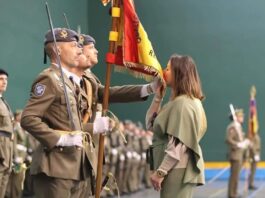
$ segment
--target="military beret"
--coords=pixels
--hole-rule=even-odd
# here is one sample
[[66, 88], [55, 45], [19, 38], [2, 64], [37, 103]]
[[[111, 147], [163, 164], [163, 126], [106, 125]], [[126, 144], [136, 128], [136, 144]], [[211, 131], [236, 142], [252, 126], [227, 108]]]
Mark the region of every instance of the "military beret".
[[[63, 28], [53, 28], [56, 41], [57, 42], [66, 42], [79, 41], [79, 37], [77, 33], [74, 31], [69, 29]], [[54, 41], [52, 33], [50, 29], [45, 35], [44, 45], [46, 45], [46, 44]]]
[[244, 112], [243, 109], [235, 109], [235, 114], [238, 116], [244, 116]]
[[[235, 111], [235, 115], [238, 116], [244, 116], [244, 112], [243, 109], [240, 109], [236, 108]], [[229, 119], [232, 120], [233, 120], [233, 116], [231, 112], [229, 114]]]
[[0, 75], [5, 74], [7, 77], [8, 75], [8, 74], [5, 70], [0, 68]]
[[79, 36], [79, 42], [82, 46], [91, 44], [91, 43], [95, 44], [96, 42], [94, 38], [89, 35], [81, 34]]

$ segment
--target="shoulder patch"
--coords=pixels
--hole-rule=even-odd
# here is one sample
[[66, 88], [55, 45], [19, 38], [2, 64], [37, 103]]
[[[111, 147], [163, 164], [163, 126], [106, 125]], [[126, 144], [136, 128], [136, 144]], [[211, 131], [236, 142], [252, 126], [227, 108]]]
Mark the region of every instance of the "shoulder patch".
[[37, 85], [36, 83], [34, 90], [34, 94], [37, 96], [42, 96], [44, 94], [46, 87], [45, 85], [38, 83]]

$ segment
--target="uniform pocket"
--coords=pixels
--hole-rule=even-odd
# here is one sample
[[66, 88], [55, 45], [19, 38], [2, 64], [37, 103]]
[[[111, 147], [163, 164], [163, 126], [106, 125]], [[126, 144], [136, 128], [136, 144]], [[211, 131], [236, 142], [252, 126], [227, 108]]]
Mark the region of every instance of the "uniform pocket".
[[[76, 101], [75, 97], [71, 94], [68, 93], [68, 96], [69, 102], [71, 106], [75, 106], [76, 105]], [[66, 105], [66, 99], [64, 95], [61, 95], [60, 99], [61, 103], [61, 104]]]
[[0, 137], [0, 171], [7, 170], [5, 169], [9, 168], [9, 163], [11, 159], [10, 160], [11, 156], [11, 147], [10, 147], [12, 143], [8, 138], [1, 136]]
[[9, 117], [9, 113], [5, 111], [0, 111], [0, 125], [2, 126], [6, 126], [8, 123]]

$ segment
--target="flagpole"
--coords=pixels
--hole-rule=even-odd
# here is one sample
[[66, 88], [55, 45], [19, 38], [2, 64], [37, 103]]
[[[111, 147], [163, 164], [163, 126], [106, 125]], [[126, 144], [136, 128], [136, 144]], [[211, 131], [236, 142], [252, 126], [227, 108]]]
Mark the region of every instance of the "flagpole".
[[[100, 134], [99, 142], [98, 161], [97, 172], [96, 183], [96, 187], [95, 198], [99, 198], [100, 197], [102, 178], [103, 161], [104, 147], [104, 135]], [[103, 105], [102, 116], [106, 116], [109, 104], [108, 105], [109, 95], [109, 90], [111, 77], [111, 73], [112, 67], [111, 63], [107, 63], [106, 77], [105, 82], [104, 94], [103, 101]], [[111, 29], [109, 41], [109, 53], [114, 54], [115, 52], [115, 44], [117, 40], [113, 39], [111, 35], [113, 33], [118, 32], [118, 26], [119, 18], [118, 16], [114, 16], [112, 11], [112, 18]], [[119, 8], [120, 4], [120, 0], [113, 0], [112, 9], [115, 8]]]
[[[247, 137], [251, 142], [253, 139], [254, 128], [253, 115], [254, 117], [252, 110], [252, 101], [255, 100], [256, 93], [256, 89], [255, 86], [252, 86], [250, 90], [250, 98], [249, 111], [248, 132]], [[248, 193], [249, 183], [250, 168], [250, 153], [249, 146], [246, 151], [245, 168], [245, 177], [244, 192], [243, 196], [246, 197], [247, 197]]]

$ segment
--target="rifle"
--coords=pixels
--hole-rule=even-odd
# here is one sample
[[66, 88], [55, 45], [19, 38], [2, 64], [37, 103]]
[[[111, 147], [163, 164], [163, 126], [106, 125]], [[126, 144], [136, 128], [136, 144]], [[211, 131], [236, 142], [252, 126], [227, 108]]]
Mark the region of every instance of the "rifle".
[[66, 25], [68, 29], [71, 29], [67, 18], [66, 13], [63, 13]]
[[68, 116], [70, 121], [71, 129], [74, 130], [76, 129], [73, 119], [72, 112], [70, 106], [69, 98], [67, 93], [66, 86], [63, 75], [63, 72], [60, 59], [59, 53], [58, 51], [56, 39], [54, 31], [53, 24], [51, 19], [50, 10], [49, 12], [48, 2], [46, 2], [45, 5], [46, 5], [46, 9], [48, 17], [49, 24], [50, 26], [50, 30], [52, 33], [53, 38], [54, 42], [53, 41], [56, 55], [56, 62], [59, 67], [59, 69], [61, 77], [64, 93], [64, 94], [66, 101], [66, 105]]
[[233, 121], [237, 121], [237, 118], [236, 117], [234, 108], [232, 104], [229, 105], [230, 109], [233, 119]]

